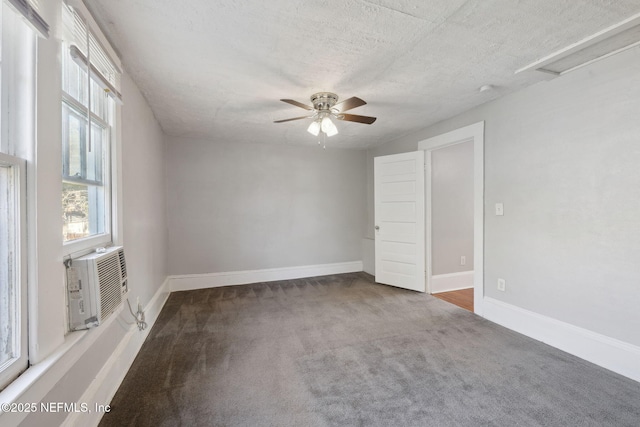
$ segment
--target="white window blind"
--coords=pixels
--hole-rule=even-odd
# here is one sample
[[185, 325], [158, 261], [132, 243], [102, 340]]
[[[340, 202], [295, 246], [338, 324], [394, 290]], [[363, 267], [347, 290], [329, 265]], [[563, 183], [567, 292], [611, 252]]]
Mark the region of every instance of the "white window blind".
[[49, 34], [49, 26], [46, 22], [40, 15], [38, 12], [38, 0], [5, 0], [9, 4], [21, 15], [22, 15], [29, 24], [44, 38], [48, 38]]
[[87, 25], [87, 20], [83, 17], [81, 13], [66, 5], [63, 9], [63, 19], [65, 31], [66, 45], [72, 58], [85, 72], [90, 64], [90, 73], [95, 80], [106, 93], [111, 96], [120, 103], [122, 99], [120, 92], [121, 88], [121, 71], [115, 64], [92, 30]]

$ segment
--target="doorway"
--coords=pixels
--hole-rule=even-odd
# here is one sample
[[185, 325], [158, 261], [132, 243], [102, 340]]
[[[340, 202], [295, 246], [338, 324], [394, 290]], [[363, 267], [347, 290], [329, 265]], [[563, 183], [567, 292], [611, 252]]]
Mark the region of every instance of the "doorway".
[[433, 237], [431, 219], [431, 213], [430, 174], [429, 167], [432, 151], [470, 141], [473, 146], [473, 301], [473, 313], [483, 316], [483, 258], [484, 236], [483, 232], [484, 216], [483, 204], [484, 200], [484, 121], [418, 142], [418, 151], [378, 157], [374, 159], [375, 272], [376, 282], [419, 291], [432, 293], [433, 280]]
[[[483, 288], [483, 257], [484, 237], [483, 233], [484, 213], [483, 203], [484, 197], [483, 187], [484, 143], [484, 121], [419, 142], [418, 148], [425, 151], [426, 228], [426, 282], [427, 292], [432, 293], [449, 290], [453, 291], [450, 296], [456, 299], [463, 296], [464, 291], [456, 292], [461, 288], [473, 288], [473, 311], [482, 316]], [[433, 191], [433, 157], [444, 157], [445, 162], [439, 161], [446, 172], [446, 158], [453, 158], [465, 150], [465, 146], [472, 150], [470, 159], [473, 169], [470, 179], [472, 188], [469, 202], [472, 210], [472, 217], [464, 219], [470, 229], [465, 238], [456, 235], [465, 242], [447, 242], [446, 234], [440, 233], [442, 226], [436, 231], [433, 224], [434, 214], [446, 217], [447, 210], [451, 206], [445, 206], [440, 196]], [[455, 227], [457, 222], [464, 220], [454, 214], [446, 227]], [[460, 253], [460, 251], [471, 251], [471, 257]], [[467, 262], [472, 263], [473, 270], [466, 268]], [[445, 153], [449, 156], [438, 156]], [[438, 242], [443, 243], [437, 248]], [[434, 256], [436, 249], [438, 254]]]
[[473, 193], [474, 189], [473, 162], [473, 141], [466, 141], [426, 152], [427, 163], [427, 197], [429, 209], [427, 215], [430, 220], [431, 250], [426, 250], [426, 257], [430, 256], [431, 273], [429, 291], [433, 295], [467, 309], [473, 310], [473, 279], [474, 259], [473, 248], [474, 230]]

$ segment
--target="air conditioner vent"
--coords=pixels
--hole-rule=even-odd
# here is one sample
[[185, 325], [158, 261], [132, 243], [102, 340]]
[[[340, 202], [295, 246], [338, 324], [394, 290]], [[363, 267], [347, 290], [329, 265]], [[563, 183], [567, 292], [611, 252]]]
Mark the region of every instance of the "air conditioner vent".
[[127, 278], [127, 273], [126, 262], [124, 252], [123, 248], [122, 250], [121, 248], [118, 252], [121, 270], [122, 274], [122, 278], [125, 279]]
[[103, 258], [97, 261], [98, 280], [100, 291], [101, 317], [104, 319], [115, 310], [121, 301], [121, 273], [120, 266], [117, 254]]
[[516, 73], [533, 70], [558, 75], [564, 74], [596, 61], [613, 55], [633, 47], [640, 45], [640, 13], [554, 53], [516, 71]]

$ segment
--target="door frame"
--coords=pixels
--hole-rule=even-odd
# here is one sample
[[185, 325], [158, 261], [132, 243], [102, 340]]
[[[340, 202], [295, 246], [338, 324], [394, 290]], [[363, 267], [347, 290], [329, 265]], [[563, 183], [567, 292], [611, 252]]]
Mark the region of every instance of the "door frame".
[[427, 293], [431, 291], [432, 264], [431, 199], [431, 151], [461, 143], [473, 141], [474, 150], [474, 204], [474, 272], [473, 276], [474, 290], [474, 313], [483, 316], [484, 278], [484, 120], [477, 123], [418, 142], [418, 150], [425, 150], [425, 176], [426, 204], [425, 208], [426, 218], [425, 233], [426, 267], [426, 277]]

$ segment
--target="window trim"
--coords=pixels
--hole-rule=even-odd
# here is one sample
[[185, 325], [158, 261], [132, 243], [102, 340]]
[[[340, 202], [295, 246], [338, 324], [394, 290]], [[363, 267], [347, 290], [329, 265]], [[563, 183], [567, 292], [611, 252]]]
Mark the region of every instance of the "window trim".
[[29, 352], [28, 329], [27, 262], [27, 215], [26, 208], [27, 202], [26, 167], [26, 160], [0, 152], [0, 165], [13, 170], [14, 178], [17, 182], [15, 198], [17, 209], [17, 221], [15, 233], [16, 273], [17, 293], [16, 319], [19, 323], [19, 332], [15, 343], [19, 356], [8, 360], [0, 366], [0, 391], [9, 384], [24, 371], [28, 368]]

